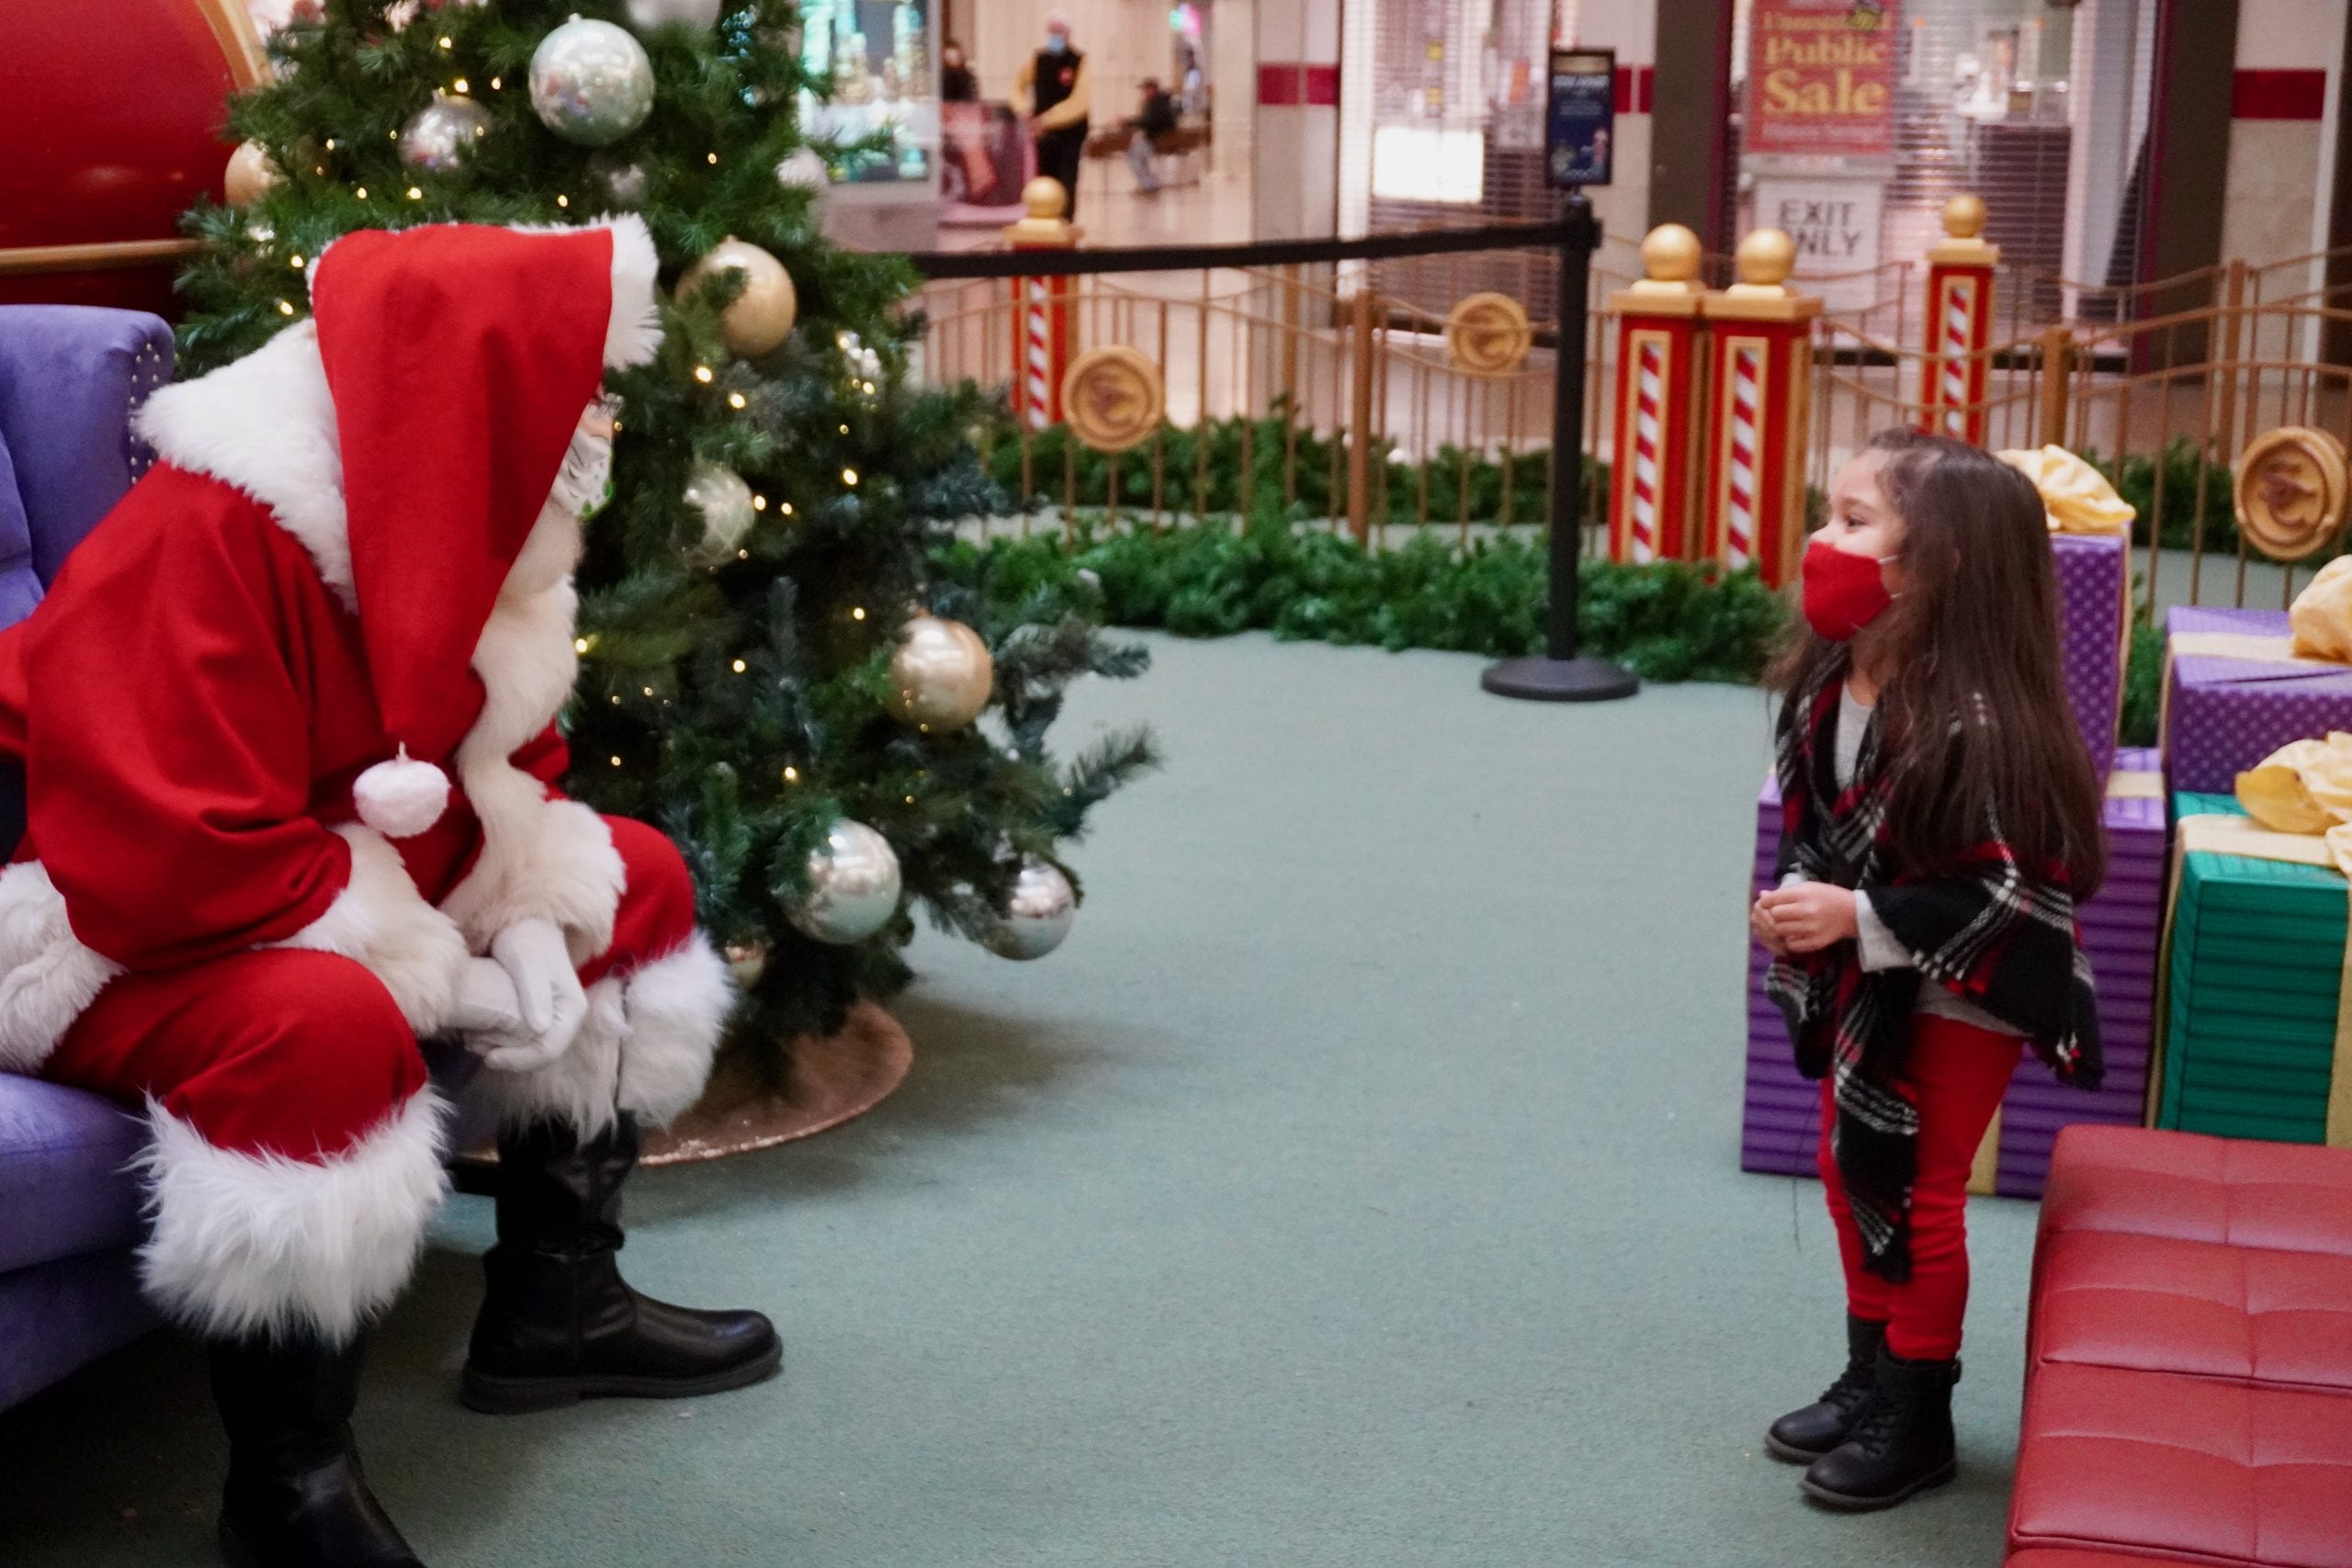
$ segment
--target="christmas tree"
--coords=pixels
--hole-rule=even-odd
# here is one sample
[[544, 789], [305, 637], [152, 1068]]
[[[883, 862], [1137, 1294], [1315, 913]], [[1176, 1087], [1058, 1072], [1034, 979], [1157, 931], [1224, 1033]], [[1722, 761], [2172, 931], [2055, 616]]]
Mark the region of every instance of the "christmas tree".
[[876, 149], [809, 143], [796, 113], [804, 90], [823, 96], [830, 73], [804, 69], [795, 7], [785, 0], [326, 1], [273, 37], [274, 81], [232, 103], [231, 204], [199, 208], [187, 221], [210, 248], [185, 278], [184, 359], [191, 374], [246, 353], [305, 312], [304, 267], [340, 233], [442, 221], [568, 225], [624, 209], [641, 213], [662, 254], [666, 338], [657, 363], [607, 381], [618, 402], [614, 497], [593, 521], [581, 573], [582, 674], [568, 716], [572, 793], [602, 809], [657, 822], [678, 840], [696, 875], [703, 920], [725, 946], [747, 990], [737, 1041], [770, 1053], [798, 1032], [831, 1032], [858, 996], [885, 998], [903, 985], [917, 902], [941, 925], [1017, 958], [1046, 952], [1069, 926], [1077, 881], [1057, 855], [1096, 803], [1153, 761], [1148, 734], [1112, 735], [1063, 766], [1045, 748], [1065, 686], [1077, 676], [1139, 674], [1145, 652], [1106, 640], [1084, 604], [1060, 593], [952, 586], [931, 569], [958, 521], [1006, 509], [971, 441], [989, 412], [978, 392], [915, 389], [906, 379], [915, 276], [902, 258], [845, 251], [825, 242], [816, 214], [828, 167]]

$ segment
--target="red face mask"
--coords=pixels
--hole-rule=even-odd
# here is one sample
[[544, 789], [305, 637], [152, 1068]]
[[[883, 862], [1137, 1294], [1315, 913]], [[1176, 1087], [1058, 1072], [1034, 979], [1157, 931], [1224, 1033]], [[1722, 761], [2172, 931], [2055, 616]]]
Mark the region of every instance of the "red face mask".
[[1892, 597], [1883, 584], [1881, 558], [1840, 550], [1825, 536], [1817, 534], [1804, 551], [1803, 566], [1803, 614], [1813, 629], [1826, 639], [1842, 642], [1849, 639], [1887, 608]]

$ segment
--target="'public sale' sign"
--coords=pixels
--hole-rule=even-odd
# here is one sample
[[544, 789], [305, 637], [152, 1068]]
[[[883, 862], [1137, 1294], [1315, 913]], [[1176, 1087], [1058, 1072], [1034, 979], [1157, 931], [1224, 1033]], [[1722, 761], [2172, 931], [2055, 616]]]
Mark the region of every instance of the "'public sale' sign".
[[1892, 95], [1896, 65], [1898, 0], [1754, 0], [1744, 151], [1759, 153], [1883, 156], [1893, 152]]

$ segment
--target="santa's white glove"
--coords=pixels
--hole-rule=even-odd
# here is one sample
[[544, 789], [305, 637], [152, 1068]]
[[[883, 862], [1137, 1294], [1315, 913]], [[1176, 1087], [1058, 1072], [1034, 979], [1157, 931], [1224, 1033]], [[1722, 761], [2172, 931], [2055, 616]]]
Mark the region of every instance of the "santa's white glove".
[[449, 1026], [463, 1033], [479, 1049], [527, 1040], [514, 980], [495, 959], [469, 958], [459, 978]]
[[585, 1016], [588, 1004], [561, 931], [551, 919], [534, 918], [519, 921], [501, 932], [492, 942], [492, 955], [512, 982], [521, 1021], [520, 1041], [496, 1045], [482, 1054], [492, 1068], [525, 1072], [555, 1061], [571, 1046]]

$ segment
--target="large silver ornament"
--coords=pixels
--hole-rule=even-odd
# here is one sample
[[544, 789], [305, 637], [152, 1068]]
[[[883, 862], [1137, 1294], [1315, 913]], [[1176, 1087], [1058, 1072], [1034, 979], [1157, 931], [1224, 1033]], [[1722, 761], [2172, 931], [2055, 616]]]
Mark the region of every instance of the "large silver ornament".
[[811, 852], [808, 863], [809, 893], [789, 915], [792, 924], [812, 939], [833, 944], [849, 944], [865, 940], [883, 929], [896, 913], [901, 890], [900, 868], [894, 851], [881, 833], [854, 819], [839, 818], [830, 827], [826, 843]]
[[969, 724], [988, 705], [993, 687], [993, 660], [988, 647], [969, 626], [943, 617], [918, 615], [908, 622], [891, 661], [896, 712], [902, 720], [937, 731], [953, 731]]
[[723, 8], [722, 0], [628, 0], [626, 10], [631, 24], [638, 28], [646, 29], [665, 25], [681, 23], [706, 29], [715, 25]]
[[704, 518], [706, 534], [695, 552], [698, 558], [713, 563], [732, 557], [757, 517], [752, 490], [740, 475], [720, 464], [699, 460], [691, 468], [682, 498]]
[[489, 112], [470, 98], [436, 94], [432, 101], [405, 122], [399, 136], [398, 152], [403, 164], [424, 172], [446, 173], [461, 167], [471, 152], [474, 142], [488, 133], [493, 121]]
[[1003, 957], [1018, 961], [1035, 960], [1054, 951], [1067, 936], [1075, 919], [1076, 897], [1067, 877], [1051, 863], [1032, 855], [1023, 860], [1001, 919], [983, 940], [989, 950]]
[[550, 31], [533, 53], [528, 74], [529, 96], [534, 111], [548, 129], [570, 141], [589, 146], [606, 145], [634, 131], [650, 116], [654, 101], [654, 75], [644, 47], [627, 30], [608, 21], [574, 17]]

